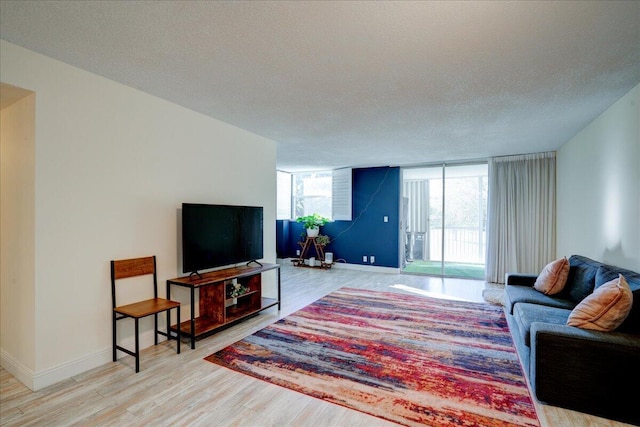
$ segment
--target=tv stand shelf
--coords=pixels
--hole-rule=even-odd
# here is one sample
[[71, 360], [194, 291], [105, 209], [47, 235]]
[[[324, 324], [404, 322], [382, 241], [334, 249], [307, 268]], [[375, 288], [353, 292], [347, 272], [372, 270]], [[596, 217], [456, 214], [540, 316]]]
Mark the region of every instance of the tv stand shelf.
[[[257, 314], [266, 309], [277, 305], [279, 311], [281, 306], [280, 265], [276, 264], [264, 264], [259, 266], [241, 266], [167, 280], [167, 298], [170, 298], [170, 290], [172, 285], [190, 289], [190, 300], [191, 304], [189, 320], [171, 326], [171, 331], [176, 333], [179, 327], [181, 335], [191, 338], [191, 348], [195, 350], [195, 341], [241, 320]], [[277, 270], [277, 299], [262, 297], [262, 273], [272, 270]], [[235, 297], [228, 297], [228, 288], [234, 279], [248, 291]], [[199, 317], [195, 317], [195, 292], [197, 288], [199, 292]]]

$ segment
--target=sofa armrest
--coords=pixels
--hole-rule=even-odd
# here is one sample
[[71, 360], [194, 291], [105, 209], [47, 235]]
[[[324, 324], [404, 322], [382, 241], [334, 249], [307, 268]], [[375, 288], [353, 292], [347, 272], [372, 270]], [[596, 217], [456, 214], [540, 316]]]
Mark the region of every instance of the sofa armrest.
[[640, 413], [637, 409], [637, 396], [623, 390], [636, 390], [640, 381], [640, 336], [622, 333], [593, 331], [559, 324], [533, 322], [531, 326], [531, 344], [530, 377], [531, 387], [537, 399], [546, 403], [593, 414], [607, 418], [640, 425]]
[[526, 286], [533, 286], [538, 276], [534, 274], [509, 273], [508, 273], [505, 273], [505, 284], [509, 285]]

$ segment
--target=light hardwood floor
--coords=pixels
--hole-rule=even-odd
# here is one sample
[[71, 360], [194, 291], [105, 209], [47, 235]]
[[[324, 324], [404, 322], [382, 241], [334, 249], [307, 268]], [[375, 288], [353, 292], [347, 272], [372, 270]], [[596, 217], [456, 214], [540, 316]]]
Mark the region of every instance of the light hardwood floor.
[[[254, 379], [207, 362], [203, 358], [330, 293], [341, 287], [352, 287], [482, 301], [483, 281], [432, 278], [423, 276], [363, 272], [338, 268], [324, 270], [293, 267], [285, 261], [282, 268], [282, 309], [279, 313], [275, 307], [233, 327], [197, 342], [195, 351], [185, 344], [180, 355], [175, 354], [175, 345], [164, 342], [143, 350], [140, 362], [141, 370], [137, 375], [134, 371], [134, 359], [127, 355], [115, 363], [109, 363], [36, 392], [32, 392], [4, 370], [0, 369], [0, 425], [5, 426], [306, 426], [390, 426], [396, 424]], [[576, 412], [536, 403], [541, 426], [623, 426], [627, 425]]]

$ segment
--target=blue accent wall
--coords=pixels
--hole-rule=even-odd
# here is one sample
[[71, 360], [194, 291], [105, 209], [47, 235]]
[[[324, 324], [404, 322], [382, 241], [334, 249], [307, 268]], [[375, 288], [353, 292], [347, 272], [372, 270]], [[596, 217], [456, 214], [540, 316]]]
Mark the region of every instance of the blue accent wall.
[[[400, 182], [400, 169], [395, 167], [352, 169], [352, 221], [335, 221], [321, 227], [321, 233], [329, 236], [332, 240], [324, 252], [334, 252], [334, 261], [343, 261], [350, 264], [373, 265], [369, 262], [364, 263], [361, 258], [366, 254], [368, 261], [370, 256], [375, 256], [375, 266], [399, 268], [399, 209], [401, 187]], [[276, 238], [277, 254], [279, 258], [296, 257], [296, 249], [302, 249], [298, 242], [302, 240], [301, 236], [305, 231], [301, 224], [294, 221], [278, 220], [276, 226]], [[388, 216], [388, 222], [383, 221], [384, 216]], [[315, 256], [312, 250], [311, 256]]]

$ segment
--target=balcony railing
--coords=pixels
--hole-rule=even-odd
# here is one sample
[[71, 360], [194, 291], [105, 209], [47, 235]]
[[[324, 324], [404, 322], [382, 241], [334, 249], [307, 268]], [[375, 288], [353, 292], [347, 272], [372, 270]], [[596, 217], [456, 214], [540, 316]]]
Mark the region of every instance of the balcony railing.
[[[485, 252], [486, 230], [473, 227], [448, 227], [444, 229], [444, 257], [445, 261], [485, 264]], [[442, 261], [442, 228], [431, 228], [428, 235], [424, 232], [407, 232], [407, 260]]]

